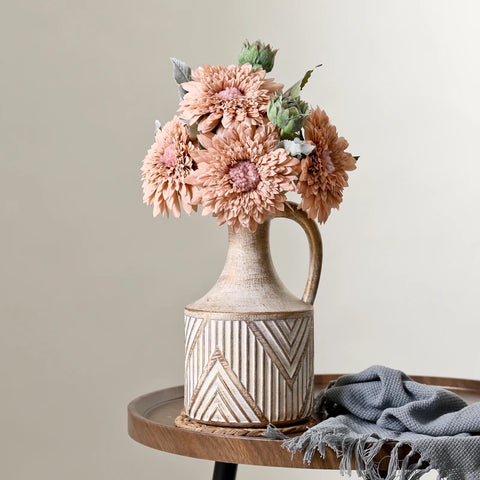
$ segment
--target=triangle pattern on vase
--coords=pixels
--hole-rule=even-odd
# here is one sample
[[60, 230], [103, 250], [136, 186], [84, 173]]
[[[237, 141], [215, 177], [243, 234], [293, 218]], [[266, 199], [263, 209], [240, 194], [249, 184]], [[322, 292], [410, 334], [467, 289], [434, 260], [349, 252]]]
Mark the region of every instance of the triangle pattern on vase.
[[200, 418], [205, 421], [232, 424], [239, 423], [265, 423], [266, 419], [248, 392], [233, 371], [217, 346], [199, 379], [191, 400], [188, 415], [193, 418]]

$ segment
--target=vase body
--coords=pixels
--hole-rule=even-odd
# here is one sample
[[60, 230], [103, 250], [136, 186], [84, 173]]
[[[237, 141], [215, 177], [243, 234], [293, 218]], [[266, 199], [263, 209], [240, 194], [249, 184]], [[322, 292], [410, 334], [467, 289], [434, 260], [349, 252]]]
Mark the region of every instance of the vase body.
[[[270, 220], [266, 220], [253, 234], [244, 228], [235, 233], [229, 228], [229, 247], [224, 268], [215, 286], [203, 297], [185, 308], [185, 412], [190, 418], [206, 424], [244, 427], [263, 426], [268, 424], [283, 425], [301, 421], [310, 415], [313, 398], [313, 369], [314, 347], [312, 302], [297, 298], [283, 284], [275, 271], [270, 254], [269, 241]], [[313, 269], [318, 277], [313, 279], [315, 293], [318, 283], [320, 259], [316, 259], [318, 268]]]

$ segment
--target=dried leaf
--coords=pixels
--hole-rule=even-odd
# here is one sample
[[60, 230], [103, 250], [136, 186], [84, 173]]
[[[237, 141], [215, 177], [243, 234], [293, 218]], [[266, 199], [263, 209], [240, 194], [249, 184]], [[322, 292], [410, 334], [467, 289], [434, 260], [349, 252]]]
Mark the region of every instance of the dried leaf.
[[186, 92], [181, 85], [182, 83], [187, 82], [191, 80], [191, 68], [184, 62], [178, 59], [171, 57], [170, 59], [173, 65], [173, 77], [176, 82], [179, 86], [179, 95], [181, 101], [186, 93]]
[[283, 148], [289, 152], [292, 156], [303, 155], [308, 155], [314, 150], [315, 146], [310, 144], [303, 141], [298, 137], [293, 140], [282, 140], [279, 144], [279, 148]]
[[323, 64], [319, 64], [312, 69], [307, 71], [303, 77], [285, 92], [284, 96], [290, 96], [293, 98], [299, 97], [300, 95], [301, 90], [302, 90], [309, 80], [314, 70], [319, 67]]
[[170, 58], [173, 65], [173, 76], [178, 85], [182, 83], [187, 82], [191, 80], [191, 68], [184, 62], [173, 57]]
[[155, 137], [158, 130], [161, 130], [162, 126], [161, 122], [159, 120], [155, 120], [154, 127], [154, 137]]

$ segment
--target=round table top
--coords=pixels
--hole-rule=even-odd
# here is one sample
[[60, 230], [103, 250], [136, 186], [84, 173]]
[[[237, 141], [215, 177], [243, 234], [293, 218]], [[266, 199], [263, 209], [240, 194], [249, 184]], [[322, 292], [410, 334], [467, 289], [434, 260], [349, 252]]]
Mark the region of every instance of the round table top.
[[[142, 395], [128, 405], [128, 432], [133, 439], [142, 444], [163, 451], [184, 456], [228, 463], [300, 468], [325, 469], [338, 469], [340, 461], [332, 450], [327, 449], [325, 458], [315, 455], [310, 465], [304, 463], [302, 454], [297, 454], [292, 457], [290, 453], [281, 447], [283, 441], [260, 437], [231, 436], [192, 431], [176, 427], [174, 421], [183, 408], [183, 386], [177, 386]], [[480, 401], [480, 381], [461, 379], [423, 376], [411, 376], [413, 380], [422, 383], [440, 386], [455, 392], [469, 403]], [[327, 385], [329, 381], [338, 378], [341, 374], [315, 374], [315, 387], [317, 392]], [[383, 457], [388, 454], [394, 444], [387, 444], [379, 454]]]

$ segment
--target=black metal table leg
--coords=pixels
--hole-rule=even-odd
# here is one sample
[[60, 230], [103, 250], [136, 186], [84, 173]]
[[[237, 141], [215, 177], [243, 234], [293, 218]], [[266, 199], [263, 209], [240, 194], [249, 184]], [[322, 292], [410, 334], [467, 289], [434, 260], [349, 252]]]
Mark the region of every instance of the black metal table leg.
[[212, 480], [235, 480], [238, 466], [237, 464], [226, 463], [220, 462], [215, 462], [213, 476]]

